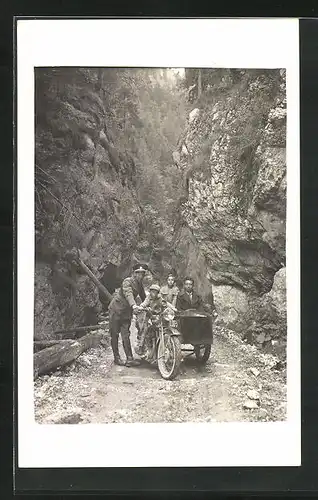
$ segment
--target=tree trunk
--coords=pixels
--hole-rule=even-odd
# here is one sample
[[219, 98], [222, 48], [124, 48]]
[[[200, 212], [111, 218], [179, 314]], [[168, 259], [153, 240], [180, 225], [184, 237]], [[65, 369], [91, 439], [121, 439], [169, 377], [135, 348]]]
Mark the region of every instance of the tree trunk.
[[110, 301], [112, 300], [112, 296], [108, 290], [104, 287], [92, 272], [84, 263], [80, 258], [76, 258], [79, 265], [82, 269], [90, 278], [94, 283], [103, 295]]
[[51, 347], [57, 344], [61, 345], [65, 344], [66, 345], [73, 341], [69, 339], [64, 340], [60, 340], [56, 339], [54, 340], [38, 340], [34, 341], [34, 352], [37, 352], [42, 350], [48, 347]]
[[61, 335], [67, 337], [68, 334], [74, 334], [78, 332], [86, 332], [96, 330], [101, 330], [105, 328], [105, 325], [99, 324], [97, 325], [85, 326], [79, 327], [75, 327], [71, 329], [59, 330], [55, 331], [52, 335]]
[[90, 348], [98, 345], [102, 339], [103, 335], [102, 333], [95, 333], [91, 334], [88, 334], [80, 339], [61, 344], [61, 342], [50, 347], [48, 347], [34, 354], [34, 378], [36, 378], [40, 375], [49, 373], [56, 370], [58, 368], [69, 364], [79, 357], [82, 353]]

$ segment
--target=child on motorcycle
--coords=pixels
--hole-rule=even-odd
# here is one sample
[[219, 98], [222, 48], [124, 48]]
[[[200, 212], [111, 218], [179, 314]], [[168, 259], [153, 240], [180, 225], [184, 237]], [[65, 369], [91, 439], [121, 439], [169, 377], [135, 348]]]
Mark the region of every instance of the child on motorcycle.
[[144, 346], [148, 328], [148, 322], [149, 318], [155, 319], [164, 309], [166, 306], [166, 302], [162, 298], [159, 293], [160, 289], [159, 285], [154, 284], [149, 287], [149, 293], [144, 301], [140, 305], [138, 309], [138, 320], [139, 326], [138, 331], [137, 345], [135, 349], [136, 353], [141, 356], [144, 351]]

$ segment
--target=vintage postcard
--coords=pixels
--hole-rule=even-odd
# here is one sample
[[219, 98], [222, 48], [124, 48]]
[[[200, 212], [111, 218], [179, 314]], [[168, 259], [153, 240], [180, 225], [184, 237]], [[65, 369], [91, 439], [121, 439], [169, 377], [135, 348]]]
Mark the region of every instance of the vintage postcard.
[[[18, 467], [300, 466], [300, 239], [299, 188], [299, 98], [298, 21], [293, 19], [153, 19], [43, 20], [19, 20], [17, 24], [17, 117], [18, 345]], [[145, 453], [146, 442], [152, 451]]]

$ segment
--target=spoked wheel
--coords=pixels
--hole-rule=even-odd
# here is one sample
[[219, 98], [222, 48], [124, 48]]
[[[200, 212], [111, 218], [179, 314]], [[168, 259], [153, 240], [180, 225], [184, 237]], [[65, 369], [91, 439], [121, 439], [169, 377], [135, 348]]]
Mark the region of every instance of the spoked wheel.
[[163, 337], [163, 343], [160, 339], [158, 347], [158, 368], [160, 373], [162, 377], [167, 380], [172, 380], [176, 377], [179, 372], [181, 361], [182, 360], [181, 343], [178, 337], [165, 334]]
[[155, 362], [156, 354], [156, 344], [155, 339], [152, 339], [148, 344], [146, 347], [143, 359], [147, 361], [152, 364], [153, 363]]
[[211, 346], [210, 344], [207, 344], [203, 345], [198, 345], [194, 346], [194, 351], [197, 361], [201, 364], [205, 364], [208, 360], [210, 356], [211, 350]]

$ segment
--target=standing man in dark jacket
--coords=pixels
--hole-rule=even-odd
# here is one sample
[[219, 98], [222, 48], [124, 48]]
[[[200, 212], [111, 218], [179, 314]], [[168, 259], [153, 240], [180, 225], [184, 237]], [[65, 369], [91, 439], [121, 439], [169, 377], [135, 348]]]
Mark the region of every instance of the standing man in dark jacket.
[[182, 291], [178, 295], [176, 303], [177, 310], [183, 310], [194, 309], [203, 311], [207, 312], [215, 317], [217, 316], [215, 309], [214, 303], [210, 305], [211, 304], [204, 303], [200, 295], [194, 291], [194, 280], [190, 277], [186, 277], [184, 281], [184, 287]]
[[[143, 302], [146, 297], [145, 291], [143, 285], [143, 280], [148, 269], [146, 265], [139, 264], [134, 266], [132, 276], [124, 279], [120, 288], [115, 294], [109, 305], [109, 323], [111, 338], [111, 344], [113, 352], [115, 365], [135, 366], [139, 365], [139, 361], [133, 359], [130, 337], [130, 327], [132, 316], [134, 311], [138, 311], [138, 306], [135, 299], [139, 296]], [[119, 354], [118, 343], [119, 331], [121, 334], [123, 346], [127, 360], [124, 363]]]

